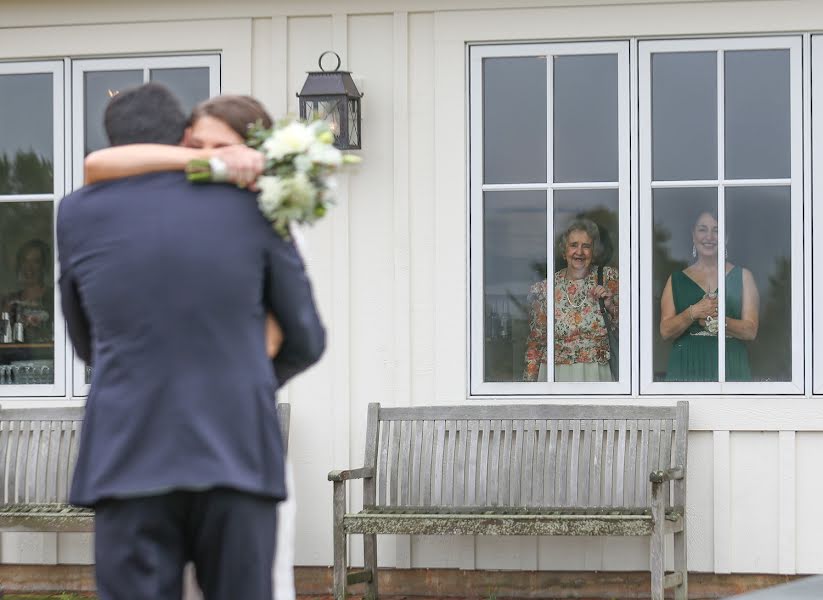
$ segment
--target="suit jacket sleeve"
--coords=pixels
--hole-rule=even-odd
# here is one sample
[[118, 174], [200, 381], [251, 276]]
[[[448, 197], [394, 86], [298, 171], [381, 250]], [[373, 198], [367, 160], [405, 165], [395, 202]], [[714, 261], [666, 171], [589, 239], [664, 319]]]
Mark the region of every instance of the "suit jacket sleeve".
[[268, 234], [269, 244], [267, 251], [267, 268], [264, 299], [267, 307], [273, 314], [282, 328], [284, 340], [280, 350], [272, 361], [278, 381], [281, 385], [319, 360], [325, 348], [325, 331], [317, 312], [310, 283], [306, 274], [302, 260], [293, 244], [284, 240], [277, 235]]
[[83, 306], [72, 267], [72, 256], [67, 213], [65, 204], [61, 204], [57, 221], [57, 236], [58, 254], [60, 265], [60, 275], [59, 284], [62, 310], [66, 321], [69, 335], [78, 356], [87, 364], [91, 365], [91, 338], [90, 323]]

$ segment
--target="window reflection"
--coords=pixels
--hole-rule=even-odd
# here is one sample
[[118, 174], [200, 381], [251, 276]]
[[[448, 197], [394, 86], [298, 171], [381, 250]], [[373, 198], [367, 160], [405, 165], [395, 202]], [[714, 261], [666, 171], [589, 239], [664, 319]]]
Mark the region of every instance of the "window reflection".
[[[729, 263], [743, 266], [743, 311], [746, 312], [746, 290], [758, 290], [759, 300], [757, 313], [743, 316], [747, 321], [754, 321], [754, 331], [746, 332], [744, 324], [731, 323], [730, 333], [737, 337], [754, 336], [748, 345], [752, 381], [791, 381], [791, 239], [790, 208], [791, 192], [789, 187], [752, 187], [748, 188], [730, 188], [726, 190], [726, 220], [728, 259]], [[729, 364], [733, 350], [727, 343], [727, 364]], [[731, 373], [727, 372], [727, 380], [734, 381]], [[752, 278], [748, 286], [746, 278]], [[729, 308], [729, 316], [734, 317]]]
[[150, 73], [150, 80], [161, 83], [169, 88], [178, 98], [185, 112], [191, 112], [195, 105], [209, 97], [209, 67], [194, 67], [192, 68], [174, 68], [152, 69]]
[[489, 192], [484, 195], [484, 353], [485, 358], [484, 381], [520, 381], [524, 370], [524, 349], [526, 345], [528, 293], [535, 282], [546, 279], [547, 246], [546, 229], [546, 193], [534, 191]]
[[0, 204], [0, 384], [19, 384], [54, 383], [54, 299], [52, 253], [52, 222], [53, 202], [9, 202]]
[[19, 75], [0, 75], [0, 172], [0, 195], [49, 193], [53, 192], [53, 83], [51, 74], [23, 74]]

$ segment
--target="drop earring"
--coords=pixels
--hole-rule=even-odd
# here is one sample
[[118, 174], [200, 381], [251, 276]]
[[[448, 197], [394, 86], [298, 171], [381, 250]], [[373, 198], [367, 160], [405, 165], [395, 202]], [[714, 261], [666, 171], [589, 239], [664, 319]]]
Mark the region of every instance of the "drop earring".
[[696, 247], [693, 243], [692, 253], [692, 257], [695, 258], [697, 257]]

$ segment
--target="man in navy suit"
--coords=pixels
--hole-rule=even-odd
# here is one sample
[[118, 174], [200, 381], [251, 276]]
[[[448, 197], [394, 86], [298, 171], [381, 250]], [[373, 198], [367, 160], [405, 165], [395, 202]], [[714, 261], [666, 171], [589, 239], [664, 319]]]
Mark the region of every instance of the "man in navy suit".
[[[70, 499], [71, 503], [96, 508], [95, 536], [98, 591], [100, 599], [180, 600], [183, 565], [193, 560], [206, 599], [270, 600], [277, 503], [285, 497], [282, 445], [274, 401], [277, 388], [318, 360], [324, 349], [325, 338], [302, 262], [293, 244], [280, 238], [259, 211], [253, 194], [229, 185], [191, 186], [180, 172], [165, 172], [87, 186], [61, 200], [57, 222], [62, 307], [77, 354], [94, 368]], [[161, 85], [149, 84], [115, 96], [106, 112], [106, 126], [112, 145], [141, 142], [178, 144], [183, 134], [186, 119], [175, 97]], [[266, 357], [263, 318], [270, 311], [283, 329], [284, 343], [273, 361]]]

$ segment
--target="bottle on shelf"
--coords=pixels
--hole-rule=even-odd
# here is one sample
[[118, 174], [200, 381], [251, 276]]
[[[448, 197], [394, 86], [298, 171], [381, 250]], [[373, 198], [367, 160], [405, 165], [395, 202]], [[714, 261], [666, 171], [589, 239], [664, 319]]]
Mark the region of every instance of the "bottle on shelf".
[[0, 343], [8, 344], [13, 342], [12, 323], [9, 313], [4, 311], [0, 316]]
[[19, 305], [15, 313], [15, 322], [13, 328], [13, 341], [17, 343], [23, 343], [25, 340], [25, 329], [23, 321], [23, 312]]

